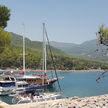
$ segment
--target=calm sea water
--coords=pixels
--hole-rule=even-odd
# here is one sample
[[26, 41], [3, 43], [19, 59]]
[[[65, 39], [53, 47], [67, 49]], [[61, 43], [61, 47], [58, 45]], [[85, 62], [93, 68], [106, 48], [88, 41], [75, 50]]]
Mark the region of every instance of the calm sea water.
[[[71, 97], [76, 96], [80, 97], [93, 96], [105, 94], [108, 94], [108, 74], [106, 73], [104, 77], [104, 78], [101, 79], [99, 83], [96, 82], [96, 78], [100, 75], [100, 73], [92, 72], [58, 72], [58, 75], [60, 79], [59, 81], [60, 83], [61, 89], [64, 95], [64, 97]], [[2, 100], [8, 103], [11, 103], [11, 99], [12, 98], [3, 96], [1, 97], [0, 97]], [[56, 91], [56, 90], [58, 91], [57, 83], [56, 83], [54, 88], [52, 89], [49, 90], [51, 91]], [[51, 76], [50, 73], [47, 73], [49, 77]], [[27, 74], [29, 74], [28, 72]]]
[[60, 80], [61, 87], [63, 91], [65, 97], [66, 96], [70, 97], [75, 96], [83, 97], [88, 96], [93, 96], [105, 94], [108, 94], [108, 74], [106, 73], [104, 77], [104, 78], [101, 79], [99, 83], [96, 82], [96, 78], [100, 76], [100, 73], [92, 72], [71, 72], [65, 73], [67, 72], [61, 72], [63, 73], [58, 73], [59, 76], [64, 76], [64, 79]]

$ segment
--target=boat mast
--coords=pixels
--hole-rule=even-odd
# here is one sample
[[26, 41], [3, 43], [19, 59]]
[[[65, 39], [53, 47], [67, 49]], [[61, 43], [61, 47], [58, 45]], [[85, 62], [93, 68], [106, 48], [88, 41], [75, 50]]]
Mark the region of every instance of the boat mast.
[[45, 32], [45, 23], [43, 23], [43, 65], [44, 77], [46, 77], [46, 45]]
[[25, 27], [23, 23], [23, 70], [25, 76]]
[[61, 89], [60, 84], [58, 78], [58, 76], [56, 70], [56, 64], [53, 57], [54, 57], [54, 56], [51, 49], [50, 43], [48, 37], [48, 35], [45, 27], [46, 40], [47, 40], [50, 53], [52, 61], [53, 66], [55, 71], [55, 73], [57, 80], [60, 91], [61, 93]]

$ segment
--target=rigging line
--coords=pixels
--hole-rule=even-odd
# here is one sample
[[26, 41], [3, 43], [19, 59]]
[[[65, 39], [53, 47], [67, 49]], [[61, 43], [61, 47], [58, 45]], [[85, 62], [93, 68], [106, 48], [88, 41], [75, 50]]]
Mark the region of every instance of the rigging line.
[[[47, 58], [51, 56], [49, 56], [47, 45], [46, 48], [47, 52], [46, 50], [47, 53]], [[54, 78], [53, 73], [51, 70], [51, 77]], [[50, 61], [50, 58], [49, 59]]]
[[[59, 84], [58, 76], [56, 70], [56, 66], [55, 68], [56, 65], [53, 58], [53, 54], [52, 54], [50, 45], [49, 45], [51, 56], [54, 68], [56, 77], [57, 79], [58, 85], [61, 92], [60, 82]], [[48, 38], [47, 36], [47, 40], [49, 41]], [[49, 42], [48, 41], [48, 43], [49, 43]]]
[[[48, 47], [46, 47], [47, 52], [46, 50], [47, 54], [47, 58], [50, 60], [50, 55], [49, 55], [48, 51]], [[51, 78], [53, 79], [54, 78], [53, 71], [51, 69]], [[55, 83], [53, 84], [54, 86], [55, 88]], [[52, 67], [50, 68], [52, 69]], [[48, 57], [49, 57], [49, 58], [48, 58]]]
[[[48, 45], [46, 46], [46, 49], [47, 51], [46, 52], [47, 52], [47, 57], [50, 61], [51, 57], [50, 57], [50, 54], [48, 53], [49, 52]], [[54, 69], [52, 68], [52, 64], [49, 62], [51, 66], [50, 70], [51, 69], [51, 77], [52, 79], [54, 78], [54, 74], [52, 70]], [[56, 86], [55, 83], [53, 84], [54, 87]], [[58, 91], [56, 90], [56, 92]], [[48, 44], [48, 43], [47, 43]]]
[[51, 57], [53, 64], [55, 72], [55, 73], [57, 80], [60, 91], [61, 93], [61, 89], [60, 84], [58, 78], [58, 76], [56, 70], [56, 66], [55, 68], [56, 65], [54, 61], [52, 51], [50, 45], [49, 38], [48, 40], [48, 35], [45, 27], [46, 39], [47, 37], [47, 39], [50, 52]]

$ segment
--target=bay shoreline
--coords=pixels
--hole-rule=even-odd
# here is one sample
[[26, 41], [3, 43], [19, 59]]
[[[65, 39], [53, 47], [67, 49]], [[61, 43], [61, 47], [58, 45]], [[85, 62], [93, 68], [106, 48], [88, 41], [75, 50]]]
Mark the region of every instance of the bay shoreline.
[[74, 96], [75, 97], [60, 99], [56, 100], [52, 100], [40, 102], [28, 103], [21, 104], [11, 105], [5, 103], [1, 101], [0, 102], [0, 106], [2, 106], [4, 108], [21, 108], [19, 107], [26, 108], [108, 108], [108, 94], [103, 94], [105, 95], [94, 96], [81, 98]]
[[[103, 72], [108, 70], [96, 69], [90, 69], [88, 70], [56, 70], [56, 72]], [[40, 70], [38, 70], [26, 69], [26, 72], [43, 72], [43, 70], [38, 69]], [[14, 72], [23, 72], [23, 70], [17, 70], [11, 69], [13, 70], [3, 70], [6, 72], [11, 72], [9, 71]], [[54, 72], [54, 70], [47, 70], [47, 72]]]
[[[10, 105], [5, 103], [0, 100], [0, 106], [3, 106], [3, 108], [21, 108], [19, 107], [26, 108], [108, 108], [108, 94], [103, 94], [105, 95], [93, 96], [80, 98], [75, 96], [73, 97], [66, 98], [57, 100], [53, 100], [41, 102], [29, 103], [22, 104]], [[103, 72], [106, 70], [95, 69], [91, 69], [89, 70], [57, 70], [57, 72], [68, 72], [66, 73], [71, 72]], [[27, 72], [42, 72], [42, 70], [27, 70]], [[21, 72], [23, 71], [21, 70], [13, 70], [11, 71]], [[48, 72], [51, 72], [51, 70], [48, 70]], [[9, 69], [8, 71], [10, 71]]]

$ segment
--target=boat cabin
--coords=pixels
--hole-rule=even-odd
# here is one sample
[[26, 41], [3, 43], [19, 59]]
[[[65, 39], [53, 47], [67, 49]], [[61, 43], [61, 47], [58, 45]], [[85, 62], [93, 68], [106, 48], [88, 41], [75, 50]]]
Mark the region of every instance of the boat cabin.
[[16, 88], [16, 79], [14, 77], [10, 76], [3, 75], [1, 76], [0, 77], [0, 95], [8, 95], [14, 92]]

